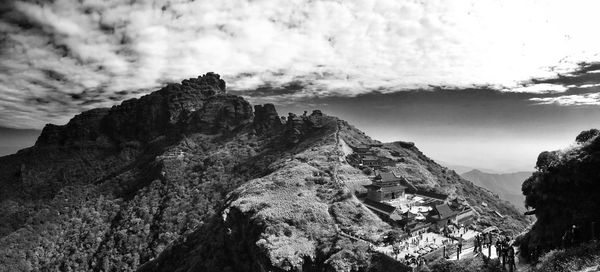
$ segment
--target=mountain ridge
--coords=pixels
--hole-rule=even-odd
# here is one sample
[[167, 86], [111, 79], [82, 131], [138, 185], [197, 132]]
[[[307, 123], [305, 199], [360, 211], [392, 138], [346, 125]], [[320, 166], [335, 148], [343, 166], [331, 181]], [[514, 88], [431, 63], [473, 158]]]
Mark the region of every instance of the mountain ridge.
[[[63, 126], [47, 125], [34, 146], [0, 159], [0, 255], [3, 259], [0, 268], [12, 271], [53, 270], [94, 271], [182, 271], [190, 269], [209, 271], [239, 271], [260, 270], [283, 271], [385, 271], [402, 265], [370, 250], [368, 246], [348, 238], [349, 233], [374, 243], [381, 241], [393, 228], [364, 206], [349, 188], [357, 180], [369, 179], [366, 174], [345, 162], [344, 145], [381, 144], [346, 122], [316, 110], [309, 114], [280, 116], [271, 104], [251, 106], [244, 98], [226, 93], [225, 84], [216, 73], [208, 73], [200, 77], [169, 85], [153, 93], [108, 109], [96, 109], [79, 114]], [[520, 213], [497, 197], [461, 178], [454, 172], [435, 163], [411, 144], [396, 142], [383, 144], [377, 149], [381, 156], [396, 156], [398, 163], [391, 169], [414, 180], [419, 189], [448, 194], [473, 207], [480, 216], [478, 225], [503, 225], [508, 233], [517, 233], [525, 227], [526, 221]]]

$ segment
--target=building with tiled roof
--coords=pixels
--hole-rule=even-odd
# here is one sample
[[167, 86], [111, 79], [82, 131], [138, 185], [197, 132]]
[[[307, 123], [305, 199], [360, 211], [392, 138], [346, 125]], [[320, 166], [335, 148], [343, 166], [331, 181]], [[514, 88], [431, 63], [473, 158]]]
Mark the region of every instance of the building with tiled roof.
[[429, 218], [434, 221], [435, 221], [438, 227], [443, 227], [450, 223], [456, 223], [456, 218], [460, 211], [456, 211], [450, 208], [451, 207], [447, 204], [446, 203], [442, 204], [433, 206], [433, 208], [430, 214]]
[[384, 200], [388, 200], [397, 198], [403, 196], [407, 187], [402, 185], [401, 184], [402, 179], [397, 177], [391, 172], [382, 172], [377, 175], [374, 179], [372, 184], [363, 186], [368, 189], [367, 198], [374, 201], [380, 202]]

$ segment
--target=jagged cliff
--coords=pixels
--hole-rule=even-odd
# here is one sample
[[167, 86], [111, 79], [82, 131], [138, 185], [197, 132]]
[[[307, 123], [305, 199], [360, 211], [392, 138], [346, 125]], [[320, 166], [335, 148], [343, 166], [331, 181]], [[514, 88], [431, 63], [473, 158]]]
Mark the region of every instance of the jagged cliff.
[[[347, 237], [348, 233], [374, 243], [381, 241], [391, 227], [371, 212], [353, 195], [352, 182], [366, 178], [361, 171], [352, 167], [344, 160], [348, 145], [377, 143], [344, 121], [315, 111], [310, 114], [280, 117], [273, 105], [258, 105], [253, 108], [243, 98], [227, 94], [224, 83], [217, 74], [209, 73], [203, 76], [167, 86], [153, 93], [108, 109], [98, 109], [82, 113], [63, 126], [47, 125], [35, 145], [16, 154], [0, 158], [0, 271], [241, 271], [383, 271], [402, 269], [402, 265], [369, 250], [367, 245]], [[379, 150], [384, 157], [393, 153], [400, 162], [395, 170], [419, 180], [418, 187], [454, 195], [473, 206], [481, 215], [481, 224], [504, 224], [513, 232], [525, 225], [514, 208], [429, 159], [412, 144], [398, 142], [383, 145]], [[504, 219], [494, 215], [493, 210], [504, 213]]]
[[[539, 155], [536, 166], [537, 171], [522, 184], [522, 190], [526, 198], [526, 205], [532, 208], [537, 219], [536, 223], [527, 234], [523, 237], [522, 248], [527, 255], [531, 253], [534, 258], [549, 250], [586, 241], [591, 239], [593, 230], [597, 240], [600, 230], [600, 139], [598, 130], [593, 129], [588, 131], [581, 132], [576, 138], [575, 144], [569, 148], [559, 151], [543, 152]], [[563, 240], [564, 234], [572, 230], [574, 224], [576, 228], [575, 235], [568, 235]]]

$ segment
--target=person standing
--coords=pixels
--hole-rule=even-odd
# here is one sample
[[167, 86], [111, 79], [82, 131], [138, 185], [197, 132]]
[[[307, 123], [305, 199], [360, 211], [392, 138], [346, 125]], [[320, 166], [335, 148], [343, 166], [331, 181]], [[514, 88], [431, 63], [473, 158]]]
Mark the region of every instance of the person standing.
[[446, 247], [444, 243], [443, 248], [443, 258], [446, 259], [447, 258], [446, 255]]
[[573, 246], [577, 244], [579, 240], [579, 231], [575, 224], [574, 226], [573, 224], [572, 228], [571, 239], [571, 245], [573, 245]]
[[509, 272], [513, 272], [514, 271], [516, 267], [515, 260], [515, 253], [514, 249], [512, 245], [509, 245], [508, 248], [507, 255], [509, 270]]
[[496, 242], [495, 247], [496, 245], [496, 253], [498, 258], [502, 257], [501, 256], [501, 250], [502, 244], [501, 246], [500, 236]]
[[506, 237], [502, 244], [502, 252], [501, 250], [502, 258], [502, 265], [504, 269], [507, 262], [508, 248], [509, 246], [507, 241], [508, 239], [508, 237]]
[[492, 259], [491, 258], [491, 247], [493, 243], [493, 240], [492, 235], [493, 234], [489, 233], [488, 240], [488, 258]]

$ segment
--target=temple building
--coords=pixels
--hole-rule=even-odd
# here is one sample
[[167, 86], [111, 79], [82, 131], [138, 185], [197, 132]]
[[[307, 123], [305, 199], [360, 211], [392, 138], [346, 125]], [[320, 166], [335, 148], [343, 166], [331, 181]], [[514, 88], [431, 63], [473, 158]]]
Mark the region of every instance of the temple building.
[[352, 146], [353, 150], [357, 153], [362, 154], [372, 153], [371, 147], [364, 145], [359, 145], [355, 146]]
[[404, 196], [407, 187], [401, 185], [402, 179], [397, 177], [391, 172], [384, 172], [378, 174], [373, 180], [372, 184], [363, 186], [368, 189], [367, 197], [368, 199], [379, 202], [386, 200], [394, 199], [400, 197]]
[[362, 158], [362, 163], [364, 166], [377, 167], [383, 166], [381, 165], [381, 161], [378, 157], [371, 155], [367, 155]]
[[444, 227], [452, 223], [452, 224], [456, 224], [457, 223], [456, 218], [459, 213], [459, 212], [454, 210], [450, 208], [448, 204], [444, 203], [445, 204], [438, 205], [434, 205], [432, 210], [430, 214], [430, 218], [435, 222], [438, 227]]

